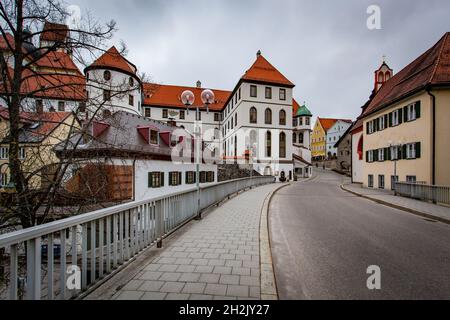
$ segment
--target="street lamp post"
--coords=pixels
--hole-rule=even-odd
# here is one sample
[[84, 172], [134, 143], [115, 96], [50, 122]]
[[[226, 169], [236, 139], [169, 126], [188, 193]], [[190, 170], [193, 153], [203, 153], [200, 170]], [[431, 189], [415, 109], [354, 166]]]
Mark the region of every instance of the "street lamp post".
[[[200, 201], [200, 163], [201, 159], [200, 144], [201, 139], [200, 116], [200, 110], [198, 105], [196, 108], [195, 120], [194, 125], [195, 147], [196, 178], [197, 198], [197, 205], [196, 209], [197, 213], [197, 220], [201, 220]], [[181, 97], [182, 103], [186, 106], [187, 110], [193, 105], [195, 100], [195, 96], [193, 92], [189, 90], [187, 90], [182, 93]], [[208, 113], [209, 111], [209, 107], [214, 101], [215, 97], [212, 91], [207, 89], [202, 92], [201, 97], [202, 102], [206, 107]]]
[[399, 149], [401, 150], [403, 145], [401, 141], [397, 144], [395, 144], [391, 141], [389, 141], [389, 147], [391, 150], [392, 152], [392, 148], [396, 148], [395, 159], [393, 159], [394, 161], [394, 177], [392, 182], [391, 180], [391, 184], [394, 183], [394, 186], [390, 186], [394, 189], [394, 193], [395, 197], [397, 194], [396, 190], [395, 185], [397, 181], [397, 163], [399, 156]]

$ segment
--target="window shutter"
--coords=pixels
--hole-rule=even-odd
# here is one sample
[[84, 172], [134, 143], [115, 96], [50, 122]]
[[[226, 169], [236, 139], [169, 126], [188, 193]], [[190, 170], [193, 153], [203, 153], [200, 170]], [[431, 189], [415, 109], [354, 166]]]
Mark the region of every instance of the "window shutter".
[[366, 151], [366, 161], [368, 164], [369, 160], [369, 151]]
[[388, 123], [389, 127], [392, 127], [393, 123], [393, 113], [391, 113], [393, 112], [389, 113], [388, 118], [389, 118]]
[[416, 117], [416, 119], [419, 119], [421, 115], [421, 101], [417, 101], [415, 105]]
[[402, 159], [407, 159], [407, 145], [403, 145], [402, 148]]
[[178, 172], [178, 185], [181, 185], [182, 175], [182, 173], [180, 172]]
[[407, 106], [403, 108], [403, 114], [404, 122], [406, 123], [408, 120], [408, 108]]
[[403, 110], [401, 107], [398, 111], [398, 114], [399, 124], [402, 124], [403, 122]]
[[392, 158], [391, 152], [391, 148], [389, 147], [385, 149], [385, 152], [386, 160], [390, 161]]
[[373, 121], [374, 125], [374, 132], [377, 132], [379, 128], [379, 118], [378, 118]]
[[189, 174], [186, 170], [185, 175], [185, 183], [187, 184], [191, 182], [188, 180], [188, 178]]
[[164, 176], [164, 172], [160, 172], [160, 186], [163, 187], [164, 187], [165, 180]]
[[152, 172], [149, 172], [148, 175], [148, 188], [152, 188], [153, 187], [152, 180]]
[[368, 136], [369, 132], [369, 122], [367, 122], [366, 125], [366, 133]]
[[197, 181], [197, 173], [195, 172], [193, 173], [194, 179], [194, 181], [192, 182], [196, 183]]
[[212, 182], [216, 181], [215, 180], [215, 173], [213, 170], [212, 175]]
[[373, 158], [374, 162], [378, 161], [378, 150], [373, 150]]
[[422, 143], [418, 142], [415, 147], [416, 149], [416, 158], [419, 159], [421, 158], [421, 144]]

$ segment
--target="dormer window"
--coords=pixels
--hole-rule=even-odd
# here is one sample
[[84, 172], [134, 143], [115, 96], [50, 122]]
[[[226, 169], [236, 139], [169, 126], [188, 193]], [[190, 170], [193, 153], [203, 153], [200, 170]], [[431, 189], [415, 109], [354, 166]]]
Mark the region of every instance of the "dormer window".
[[105, 81], [107, 81], [111, 80], [111, 72], [107, 70], [105, 72], [104, 70], [103, 76]]
[[159, 134], [158, 136], [158, 131], [154, 130], [150, 130], [149, 137], [150, 135], [150, 144], [158, 145], [159, 143], [158, 138]]

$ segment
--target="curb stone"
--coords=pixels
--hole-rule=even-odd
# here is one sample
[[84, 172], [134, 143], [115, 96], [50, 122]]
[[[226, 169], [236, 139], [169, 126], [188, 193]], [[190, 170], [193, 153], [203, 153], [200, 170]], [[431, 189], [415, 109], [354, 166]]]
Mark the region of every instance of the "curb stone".
[[284, 188], [291, 185], [291, 183], [285, 183], [267, 195], [263, 203], [261, 214], [260, 231], [260, 264], [261, 276], [260, 280], [261, 292], [261, 300], [278, 300], [278, 294], [272, 258], [269, 232], [268, 213], [271, 200], [275, 194], [275, 193]]

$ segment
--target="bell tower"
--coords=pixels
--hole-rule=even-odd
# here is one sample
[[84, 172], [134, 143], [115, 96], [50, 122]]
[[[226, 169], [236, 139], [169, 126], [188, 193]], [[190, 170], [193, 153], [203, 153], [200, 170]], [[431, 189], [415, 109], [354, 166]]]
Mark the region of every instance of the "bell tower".
[[375, 71], [375, 75], [374, 88], [375, 92], [378, 92], [383, 85], [394, 75], [393, 71], [387, 64], [385, 60], [385, 56], [383, 56], [383, 60], [381, 66]]

